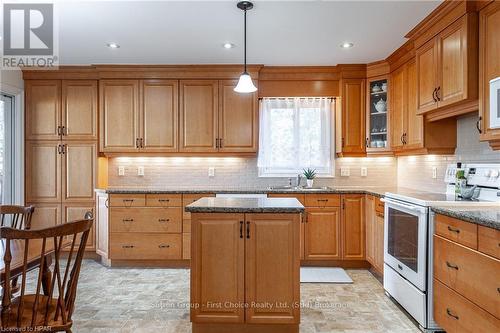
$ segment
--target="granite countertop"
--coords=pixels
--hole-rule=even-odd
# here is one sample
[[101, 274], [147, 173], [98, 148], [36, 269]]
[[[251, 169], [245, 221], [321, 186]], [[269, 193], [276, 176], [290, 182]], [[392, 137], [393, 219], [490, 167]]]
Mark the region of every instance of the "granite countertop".
[[302, 213], [305, 209], [303, 205], [295, 198], [224, 198], [204, 197], [186, 206], [185, 211], [193, 213]]
[[435, 206], [431, 207], [432, 211], [444, 215], [462, 220], [484, 226], [500, 230], [500, 205], [496, 206], [469, 207], [461, 206]]
[[216, 193], [222, 194], [233, 193], [245, 193], [260, 194], [273, 193], [308, 194], [371, 194], [382, 198], [386, 192], [397, 192], [402, 189], [395, 187], [372, 187], [368, 186], [364, 187], [358, 186], [343, 186], [341, 187], [328, 187], [309, 189], [302, 189], [262, 188], [247, 188], [237, 187], [233, 188], [229, 187], [219, 188], [138, 188], [111, 188], [96, 190], [110, 194], [129, 194], [133, 193], [148, 194], [174, 194], [189, 193], [193, 194]]

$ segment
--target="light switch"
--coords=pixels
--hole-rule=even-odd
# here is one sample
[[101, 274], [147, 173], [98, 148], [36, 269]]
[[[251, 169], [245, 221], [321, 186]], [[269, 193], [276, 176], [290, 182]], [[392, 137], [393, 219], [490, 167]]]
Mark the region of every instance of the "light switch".
[[137, 170], [138, 177], [139, 176], [143, 176], [145, 175], [144, 168], [143, 166], [139, 166]]
[[119, 166], [118, 169], [118, 175], [120, 176], [124, 176], [125, 174], [125, 167], [123, 166]]
[[210, 177], [214, 177], [215, 175], [215, 168], [213, 167], [209, 167], [208, 170], [208, 176]]
[[432, 178], [435, 179], [437, 178], [437, 167], [433, 167], [432, 170]]
[[361, 167], [361, 176], [363, 177], [367, 177], [367, 167]]
[[350, 171], [349, 167], [342, 167], [340, 168], [341, 174], [341, 176], [345, 177], [349, 177], [350, 175]]

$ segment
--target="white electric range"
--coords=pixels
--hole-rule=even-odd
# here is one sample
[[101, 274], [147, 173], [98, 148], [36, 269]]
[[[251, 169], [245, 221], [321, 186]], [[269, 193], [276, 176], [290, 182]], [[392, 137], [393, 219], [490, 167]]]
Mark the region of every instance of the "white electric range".
[[477, 185], [476, 193], [478, 197], [474, 200], [465, 200], [455, 194], [455, 184], [456, 165], [449, 165], [445, 175], [446, 193], [437, 193], [407, 190], [403, 190], [396, 193], [386, 193], [384, 198], [385, 206], [384, 257], [384, 288], [387, 294], [397, 301], [418, 323], [421, 331], [436, 331], [440, 329], [434, 321], [432, 313], [433, 308], [432, 301], [432, 260], [433, 248], [432, 235], [434, 231], [433, 215], [430, 206], [465, 206], [469, 207], [494, 206], [500, 206], [500, 164], [463, 164], [468, 186]]

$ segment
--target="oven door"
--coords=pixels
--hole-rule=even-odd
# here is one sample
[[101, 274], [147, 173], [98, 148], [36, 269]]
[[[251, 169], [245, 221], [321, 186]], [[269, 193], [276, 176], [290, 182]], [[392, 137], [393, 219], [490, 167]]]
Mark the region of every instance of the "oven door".
[[421, 206], [395, 200], [385, 198], [384, 258], [384, 262], [391, 267], [421, 291], [425, 292], [426, 284], [427, 244], [427, 226], [428, 208]]

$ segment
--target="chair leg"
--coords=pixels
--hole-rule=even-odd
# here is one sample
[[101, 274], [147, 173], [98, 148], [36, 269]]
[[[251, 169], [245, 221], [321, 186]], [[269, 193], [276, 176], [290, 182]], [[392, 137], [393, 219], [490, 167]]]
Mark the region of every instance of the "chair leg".
[[66, 332], [67, 333], [72, 333], [72, 330], [71, 329], [67, 329]]

